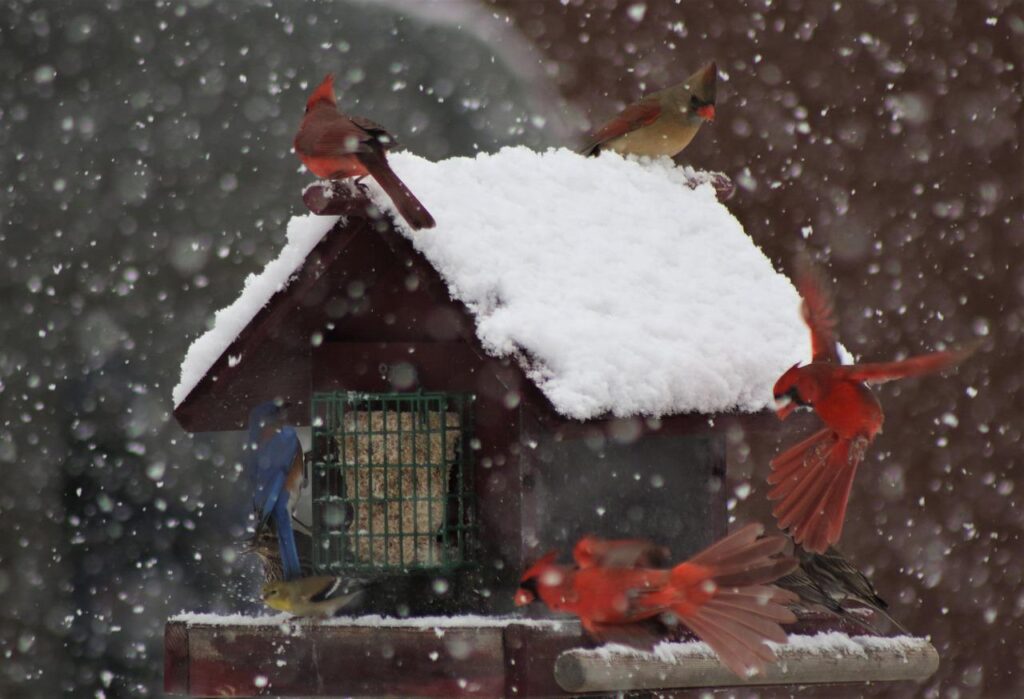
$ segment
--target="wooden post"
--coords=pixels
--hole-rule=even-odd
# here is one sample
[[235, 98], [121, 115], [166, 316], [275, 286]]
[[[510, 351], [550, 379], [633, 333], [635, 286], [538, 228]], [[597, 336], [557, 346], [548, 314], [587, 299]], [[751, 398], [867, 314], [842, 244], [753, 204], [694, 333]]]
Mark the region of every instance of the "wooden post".
[[810, 647], [802, 643], [779, 646], [776, 652], [778, 661], [766, 668], [763, 674], [747, 679], [740, 678], [723, 666], [704, 644], [684, 644], [685, 654], [674, 657], [665, 655], [616, 653], [576, 649], [564, 651], [556, 661], [554, 671], [556, 681], [563, 690], [573, 693], [760, 685], [784, 684], [788, 685], [880, 681], [921, 681], [933, 674], [938, 667], [939, 659], [936, 650], [927, 640], [919, 638], [901, 638], [899, 643], [883, 638], [861, 639], [861, 643], [854, 640], [831, 649]]

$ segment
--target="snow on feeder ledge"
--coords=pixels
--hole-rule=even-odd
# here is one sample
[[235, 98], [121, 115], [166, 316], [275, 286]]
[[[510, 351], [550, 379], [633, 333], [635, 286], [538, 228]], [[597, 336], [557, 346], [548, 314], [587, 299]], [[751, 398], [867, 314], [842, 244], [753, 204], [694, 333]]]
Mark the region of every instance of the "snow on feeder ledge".
[[[436, 228], [412, 232], [392, 216], [391, 202], [370, 179], [329, 192], [314, 186], [304, 192], [310, 208], [339, 215], [294, 217], [281, 256], [247, 279], [242, 293], [189, 348], [174, 392], [175, 418], [190, 432], [241, 430], [252, 405], [276, 397], [288, 402], [290, 424], [312, 426], [304, 439], [312, 474], [297, 516], [314, 524], [305, 562], [316, 573], [376, 575], [385, 593], [372, 595], [363, 612], [392, 616], [510, 614], [520, 571], [547, 549], [568, 550], [581, 535], [654, 538], [682, 560], [727, 532], [725, 432], [774, 429], [771, 388], [778, 375], [811, 352], [796, 291], [754, 244], [708, 184], [697, 184], [705, 176], [666, 160], [638, 161], [610, 153], [588, 159], [566, 150], [511, 149], [434, 163], [404, 152], [388, 161], [434, 216]], [[298, 636], [272, 624], [253, 629], [179, 621], [170, 624], [177, 692], [203, 692], [215, 684], [193, 682], [196, 661], [211, 672], [246, 666], [246, 645], [294, 655], [291, 668], [318, 661], [323, 640], [378, 658], [377, 679], [406, 671], [380, 654], [400, 636], [409, 649], [441, 653], [423, 679], [465, 667], [433, 646], [432, 634], [335, 621], [298, 626]], [[553, 677], [556, 657], [582, 644], [578, 624], [552, 627], [515, 624], [473, 632], [483, 645], [474, 662], [491, 678], [475, 696], [515, 691], [519, 697], [565, 693]], [[261, 668], [274, 693], [367, 693], [367, 684], [290, 685], [272, 663]], [[404, 431], [413, 424], [432, 429], [454, 425], [420, 460]], [[432, 684], [412, 674], [390, 693], [453, 696], [451, 683]], [[407, 491], [415, 468], [429, 481], [430, 504], [418, 515]], [[359, 426], [385, 426], [360, 443]], [[395, 478], [383, 476], [397, 457]]]

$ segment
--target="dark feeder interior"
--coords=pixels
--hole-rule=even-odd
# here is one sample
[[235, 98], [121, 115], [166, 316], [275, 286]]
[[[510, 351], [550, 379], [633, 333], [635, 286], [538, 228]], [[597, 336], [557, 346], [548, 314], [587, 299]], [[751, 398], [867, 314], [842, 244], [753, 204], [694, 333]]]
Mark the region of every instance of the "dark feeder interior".
[[[773, 426], [771, 415], [696, 415], [579, 421], [560, 416], [516, 361], [487, 356], [475, 334], [473, 317], [463, 304], [451, 299], [440, 275], [356, 188], [336, 184], [333, 191], [314, 185], [303, 196], [313, 213], [345, 215], [311, 252], [290, 283], [261, 309], [174, 412], [188, 432], [244, 430], [250, 407], [276, 397], [289, 402], [288, 419], [295, 426], [312, 425], [311, 480], [313, 511], [312, 542], [300, 542], [316, 573], [367, 576], [376, 580], [360, 612], [405, 617], [436, 614], [507, 615], [513, 611], [512, 599], [522, 569], [549, 549], [567, 552], [581, 535], [652, 538], [680, 561], [726, 533], [725, 432], [734, 427], [756, 432]], [[284, 643], [297, 658], [274, 677], [272, 694], [401, 694], [435, 696], [564, 696], [589, 689], [583, 684], [569, 692], [551, 676], [556, 659], [563, 650], [589, 645], [576, 624], [475, 629], [474, 652], [461, 663], [422, 663], [438, 634], [426, 631], [413, 641], [408, 631], [330, 625], [303, 630], [316, 641], [303, 651], [296, 640], [242, 626], [228, 631], [168, 623], [165, 684], [172, 693], [256, 693], [251, 684], [253, 662], [278, 656]], [[326, 676], [316, 653], [362, 658], [358, 666], [334, 668]], [[805, 630], [836, 624], [808, 618]], [[460, 680], [485, 675], [468, 689]], [[306, 671], [316, 665], [316, 684]]]

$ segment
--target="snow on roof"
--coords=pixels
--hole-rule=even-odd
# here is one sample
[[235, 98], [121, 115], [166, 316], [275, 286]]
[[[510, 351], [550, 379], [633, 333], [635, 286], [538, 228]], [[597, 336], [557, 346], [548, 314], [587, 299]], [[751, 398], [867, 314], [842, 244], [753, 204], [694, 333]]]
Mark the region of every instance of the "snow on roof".
[[[396, 169], [437, 220], [437, 228], [412, 233], [402, 225], [403, 232], [443, 276], [453, 296], [467, 304], [477, 320], [477, 334], [489, 354], [520, 356], [530, 377], [562, 415], [582, 420], [609, 413], [624, 416], [739, 410], [753, 412], [770, 405], [773, 382], [794, 362], [809, 359], [808, 334], [798, 314], [799, 296], [789, 280], [778, 273], [707, 184], [692, 190], [685, 185], [693, 170], [674, 165], [670, 160], [640, 161], [609, 153], [590, 159], [564, 149], [538, 153], [518, 146], [494, 153], [433, 163], [407, 153], [393, 156]], [[378, 191], [376, 203], [390, 208], [389, 200]]]
[[[286, 244], [278, 257], [266, 265], [261, 273], [248, 275], [242, 293], [232, 304], [215, 313], [213, 326], [192, 343], [187, 352], [181, 366], [179, 383], [173, 389], [172, 396], [175, 407], [179, 406], [217, 360], [274, 294], [287, 286], [292, 276], [299, 270], [309, 253], [334, 224], [339, 217], [307, 215], [293, 217], [288, 224]], [[230, 358], [234, 365], [242, 361], [244, 357]]]
[[[788, 366], [809, 358], [808, 334], [798, 314], [799, 295], [787, 278], [778, 273], [707, 184], [690, 190], [686, 181], [697, 174], [668, 160], [635, 160], [609, 153], [590, 159], [564, 149], [537, 152], [519, 146], [490, 154], [431, 162], [408, 153], [395, 153], [388, 160], [437, 220], [437, 228], [411, 232], [397, 216], [400, 230], [440, 273], [453, 297], [465, 303], [475, 317], [477, 335], [490, 355], [515, 357], [561, 415], [582, 420], [602, 416], [657, 416], [689, 412], [758, 411], [770, 405], [772, 384]], [[216, 315], [214, 327], [189, 348], [173, 398], [178, 405], [277, 288], [281, 288], [336, 217], [293, 218], [285, 251], [258, 276], [250, 277], [239, 300]], [[382, 208], [391, 209], [390, 200], [367, 178], [374, 199]]]

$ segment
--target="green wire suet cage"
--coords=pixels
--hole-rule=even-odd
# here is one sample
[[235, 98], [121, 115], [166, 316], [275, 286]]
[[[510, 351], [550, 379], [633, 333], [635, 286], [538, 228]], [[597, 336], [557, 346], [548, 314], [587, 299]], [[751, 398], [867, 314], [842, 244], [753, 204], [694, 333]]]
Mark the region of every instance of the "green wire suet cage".
[[373, 393], [337, 392], [313, 394], [313, 564], [320, 573], [382, 572], [421, 569], [450, 570], [469, 562], [474, 524], [471, 476], [472, 395], [453, 393]]

